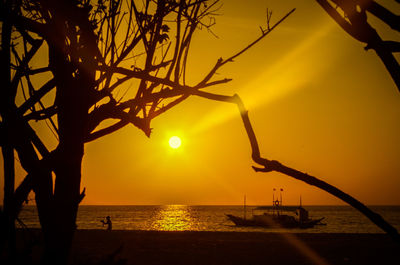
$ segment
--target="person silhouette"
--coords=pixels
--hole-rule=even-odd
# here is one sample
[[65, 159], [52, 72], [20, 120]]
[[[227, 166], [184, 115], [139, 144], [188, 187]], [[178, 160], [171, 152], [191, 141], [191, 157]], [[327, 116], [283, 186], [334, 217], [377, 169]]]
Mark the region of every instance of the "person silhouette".
[[106, 221], [102, 220], [100, 221], [103, 223], [103, 227], [105, 225], [108, 225], [107, 228], [108, 231], [111, 231], [112, 229], [112, 222], [110, 216], [107, 216], [106, 219]]

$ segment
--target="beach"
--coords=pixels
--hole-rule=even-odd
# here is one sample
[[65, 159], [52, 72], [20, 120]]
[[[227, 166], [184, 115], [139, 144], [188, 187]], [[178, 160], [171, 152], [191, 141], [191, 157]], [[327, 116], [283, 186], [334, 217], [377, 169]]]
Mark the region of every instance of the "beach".
[[[74, 240], [71, 259], [72, 264], [93, 264], [106, 259], [114, 252], [118, 252], [113, 260], [125, 260], [127, 264], [187, 264], [315, 264], [398, 264], [400, 257], [400, 245], [396, 244], [385, 234], [334, 234], [282, 233], [234, 232], [208, 232], [176, 231], [172, 232], [158, 231], [115, 231], [93, 230], [77, 230]], [[111, 261], [106, 261], [107, 265]]]
[[[80, 206], [77, 222], [78, 229], [75, 234], [71, 256], [71, 264], [83, 265], [98, 264], [122, 264], [117, 261], [127, 261], [124, 264], [148, 265], [171, 264], [223, 264], [253, 265], [262, 264], [358, 264], [362, 265], [399, 264], [400, 256], [400, 244], [396, 244], [388, 235], [381, 233], [379, 229], [366, 218], [352, 208], [345, 206], [306, 206], [315, 218], [323, 217], [326, 224], [307, 229], [284, 229], [256, 227], [238, 227], [228, 220], [226, 213], [242, 216], [243, 206], [197, 206], [169, 205], [166, 206]], [[40, 255], [43, 249], [40, 236], [36, 207], [25, 207], [21, 217], [30, 230], [19, 229], [20, 242], [26, 242], [30, 234], [36, 234], [37, 239], [33, 249], [33, 264], [40, 262]], [[400, 206], [373, 206], [374, 210], [387, 218], [399, 231], [400, 227]], [[112, 216], [113, 231], [106, 231], [100, 220], [104, 220], [104, 216]], [[114, 262], [110, 257], [115, 252]]]

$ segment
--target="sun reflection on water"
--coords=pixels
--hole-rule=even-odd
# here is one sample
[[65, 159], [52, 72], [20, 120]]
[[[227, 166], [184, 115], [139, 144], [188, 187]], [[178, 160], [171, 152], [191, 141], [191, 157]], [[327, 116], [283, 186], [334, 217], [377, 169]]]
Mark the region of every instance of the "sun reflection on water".
[[167, 205], [159, 208], [158, 210], [152, 218], [151, 230], [168, 231], [176, 231], [195, 230], [196, 224], [195, 218], [192, 215], [191, 211], [189, 207], [185, 205]]

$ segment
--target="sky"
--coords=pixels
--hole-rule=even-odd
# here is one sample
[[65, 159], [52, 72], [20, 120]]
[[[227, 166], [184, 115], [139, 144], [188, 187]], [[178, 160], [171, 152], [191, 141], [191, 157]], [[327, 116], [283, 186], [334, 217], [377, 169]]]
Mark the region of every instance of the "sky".
[[[238, 51], [260, 35], [260, 26], [266, 27], [266, 8], [273, 10], [271, 23], [275, 22], [292, 9], [297, 10], [261, 42], [218, 72], [219, 77], [234, 78], [230, 83], [207, 89], [211, 92], [228, 95], [239, 94], [244, 101], [260, 145], [261, 155], [324, 180], [368, 205], [399, 205], [400, 169], [400, 93], [374, 51], [364, 51], [363, 45], [344, 32], [323, 10], [315, 1], [226, 0], [218, 12], [217, 23], [212, 30], [218, 38], [203, 29], [195, 35], [189, 60], [190, 80], [194, 82], [206, 74], [219, 57], [226, 58]], [[251, 149], [240, 116], [235, 105], [192, 97], [154, 120], [152, 136], [148, 138], [135, 127], [131, 126], [85, 145], [82, 174], [82, 188], [86, 186], [86, 196], [81, 204], [116, 205], [153, 205], [174, 204], [197, 205], [240, 205], [245, 194], [247, 203], [253, 205], [271, 204], [273, 189], [283, 189], [283, 204], [298, 204], [300, 196], [305, 205], [336, 205], [344, 203], [321, 190], [279, 173], [257, 173], [252, 170]], [[387, 39], [396, 37], [387, 26], [378, 23], [376, 27]], [[179, 136], [182, 141], [181, 147], [176, 149], [169, 148], [168, 141], [171, 136]], [[17, 167], [17, 184], [26, 174]], [[395, 12], [400, 13], [400, 5], [395, 5]]]

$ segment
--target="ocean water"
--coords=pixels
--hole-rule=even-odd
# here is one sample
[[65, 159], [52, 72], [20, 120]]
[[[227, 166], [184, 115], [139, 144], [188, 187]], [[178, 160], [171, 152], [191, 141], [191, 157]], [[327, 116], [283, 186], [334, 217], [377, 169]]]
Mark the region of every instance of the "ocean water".
[[[113, 224], [113, 230], [146, 230], [169, 231], [221, 231], [288, 232], [327, 233], [384, 233], [380, 229], [359, 212], [348, 206], [304, 206], [309, 212], [311, 218], [317, 218], [326, 217], [323, 221], [326, 225], [320, 225], [307, 229], [291, 229], [248, 227], [236, 227], [224, 214], [231, 214], [239, 216], [243, 216], [244, 212], [242, 206], [196, 206], [176, 205], [154, 206], [88, 206], [84, 205], [79, 208], [77, 223], [78, 229], [105, 229], [100, 221], [103, 220], [106, 216], [110, 216]], [[394, 226], [400, 231], [400, 206], [371, 206], [372, 209], [384, 217], [388, 222]], [[25, 206], [20, 215], [20, 219], [27, 227], [36, 228], [40, 227], [35, 206]], [[256, 206], [247, 206], [246, 216], [251, 217], [251, 210]]]

